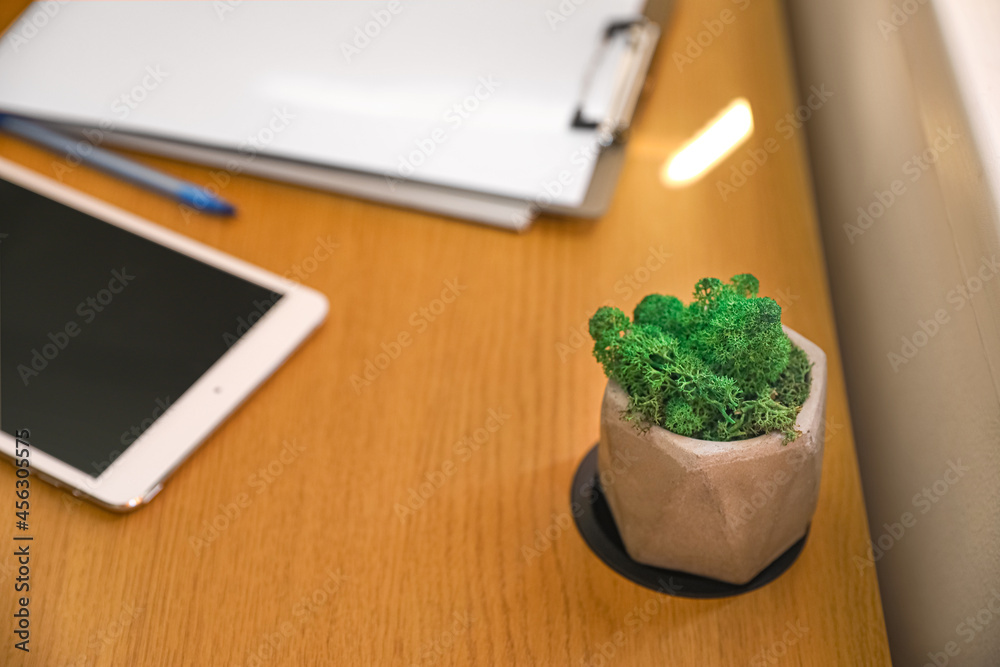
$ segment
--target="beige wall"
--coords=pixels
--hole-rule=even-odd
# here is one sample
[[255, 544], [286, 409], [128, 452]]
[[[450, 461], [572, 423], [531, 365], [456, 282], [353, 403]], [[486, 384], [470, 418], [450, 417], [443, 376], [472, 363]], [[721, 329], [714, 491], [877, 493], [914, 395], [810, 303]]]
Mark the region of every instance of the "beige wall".
[[[954, 91], [932, 4], [910, 0], [915, 11], [895, 30], [889, 29], [894, 2], [883, 0], [787, 0], [800, 88], [824, 84], [835, 96], [806, 125], [816, 191], [873, 540], [889, 547], [876, 562], [895, 665], [906, 665], [943, 664], [969, 666], [1000, 665], [1000, 612], [1000, 595], [1000, 406], [997, 385], [1000, 356], [1000, 263], [996, 208], [982, 179], [982, 163]], [[925, 169], [912, 158], [937, 142], [938, 159]], [[858, 224], [858, 206], [877, 214], [881, 205], [885, 211], [865, 228]], [[980, 290], [965, 297], [962, 285]], [[924, 338], [920, 323], [935, 335]], [[979, 272], [989, 280], [978, 284]]]

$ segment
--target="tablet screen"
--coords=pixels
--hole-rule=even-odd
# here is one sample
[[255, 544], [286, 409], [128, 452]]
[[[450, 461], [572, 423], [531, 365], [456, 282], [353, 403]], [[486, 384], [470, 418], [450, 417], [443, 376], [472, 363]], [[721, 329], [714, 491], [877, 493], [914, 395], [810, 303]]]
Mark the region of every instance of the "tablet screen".
[[279, 299], [281, 295], [14, 184], [0, 179], [0, 429], [7, 433], [29, 428], [33, 446], [96, 478], [148, 428], [166, 412], [170, 406], [230, 348]]

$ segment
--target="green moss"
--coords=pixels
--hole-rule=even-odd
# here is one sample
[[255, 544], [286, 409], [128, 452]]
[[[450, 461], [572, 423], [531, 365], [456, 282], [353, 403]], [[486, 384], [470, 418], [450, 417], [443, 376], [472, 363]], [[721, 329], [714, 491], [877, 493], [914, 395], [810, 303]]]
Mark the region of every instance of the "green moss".
[[793, 423], [809, 392], [811, 364], [803, 351], [791, 343], [781, 326], [781, 307], [770, 298], [758, 297], [759, 282], [753, 275], [741, 274], [726, 283], [712, 277], [697, 282], [692, 303], [686, 307], [676, 297], [653, 294], [644, 298], [636, 307], [632, 319], [616, 308], [601, 307], [590, 320], [590, 333], [595, 342], [594, 353], [608, 377], [621, 384], [631, 399], [623, 417], [643, 429], [655, 424], [679, 434], [705, 440], [728, 441], [752, 438], [774, 430], [783, 432], [786, 443], [797, 437]]

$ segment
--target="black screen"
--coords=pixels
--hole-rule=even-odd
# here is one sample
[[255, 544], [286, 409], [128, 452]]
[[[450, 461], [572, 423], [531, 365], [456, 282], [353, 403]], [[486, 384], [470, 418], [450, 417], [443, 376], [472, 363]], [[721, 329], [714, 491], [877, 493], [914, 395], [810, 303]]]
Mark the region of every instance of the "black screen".
[[95, 478], [226, 352], [281, 295], [0, 179], [0, 429], [12, 435], [18, 429], [30, 429], [31, 444]]

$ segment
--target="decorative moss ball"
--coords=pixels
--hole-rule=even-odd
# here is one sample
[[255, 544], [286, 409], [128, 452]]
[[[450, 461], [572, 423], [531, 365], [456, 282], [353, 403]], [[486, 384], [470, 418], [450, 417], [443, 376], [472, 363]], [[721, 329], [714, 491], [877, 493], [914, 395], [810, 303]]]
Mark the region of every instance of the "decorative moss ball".
[[781, 308], [772, 298], [758, 297], [759, 281], [751, 274], [735, 275], [728, 284], [714, 278], [704, 278], [695, 285], [694, 300], [686, 307], [678, 298], [651, 293], [636, 306], [632, 320], [618, 308], [601, 307], [590, 320], [590, 333], [595, 342], [594, 357], [602, 364], [606, 375], [621, 385], [631, 399], [623, 418], [636, 422], [640, 430], [656, 425], [678, 434], [704, 440], [731, 441], [752, 438], [775, 430], [783, 432], [786, 443], [796, 438], [795, 419], [809, 393], [811, 364], [804, 352], [792, 343], [781, 327]]

